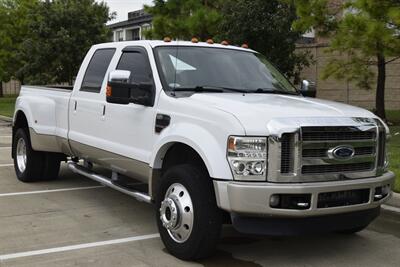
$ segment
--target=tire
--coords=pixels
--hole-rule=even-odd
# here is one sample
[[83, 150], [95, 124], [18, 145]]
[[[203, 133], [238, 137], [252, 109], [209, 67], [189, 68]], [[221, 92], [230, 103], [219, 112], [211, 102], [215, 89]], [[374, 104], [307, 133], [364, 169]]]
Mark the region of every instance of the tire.
[[[165, 246], [169, 253], [182, 260], [196, 260], [210, 256], [215, 250], [220, 237], [222, 222], [222, 212], [217, 206], [212, 182], [206, 171], [194, 165], [186, 164], [171, 167], [163, 176], [158, 192], [155, 197], [156, 209], [156, 219], [161, 238]], [[178, 218], [174, 221], [174, 214]]]
[[335, 233], [346, 235], [350, 235], [355, 234], [362, 231], [369, 226], [367, 224], [366, 226], [362, 226], [349, 229], [338, 231]]
[[39, 152], [32, 150], [31, 142], [28, 133], [26, 129], [21, 128], [16, 131], [14, 137], [13, 146], [12, 150], [14, 162], [14, 166], [17, 178], [21, 181], [26, 183], [31, 182], [57, 179], [60, 167], [60, 159], [52, 153]]

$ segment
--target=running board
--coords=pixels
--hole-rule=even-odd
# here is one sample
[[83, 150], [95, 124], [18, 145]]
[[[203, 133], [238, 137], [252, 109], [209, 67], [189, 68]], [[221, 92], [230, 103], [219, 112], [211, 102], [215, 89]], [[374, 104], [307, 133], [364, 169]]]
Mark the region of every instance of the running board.
[[80, 165], [76, 164], [78, 163], [69, 162], [68, 164], [68, 168], [72, 170], [73, 172], [84, 176], [100, 183], [106, 186], [114, 189], [133, 197], [140, 201], [148, 203], [152, 203], [152, 201], [151, 197], [147, 194], [137, 191], [129, 190], [113, 183], [111, 180], [104, 176], [94, 173]]

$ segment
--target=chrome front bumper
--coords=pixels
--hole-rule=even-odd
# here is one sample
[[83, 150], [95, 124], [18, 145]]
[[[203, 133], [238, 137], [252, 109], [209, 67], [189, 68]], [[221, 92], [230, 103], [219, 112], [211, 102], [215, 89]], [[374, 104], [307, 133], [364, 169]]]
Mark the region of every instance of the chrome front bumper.
[[[232, 213], [253, 216], [299, 217], [319, 216], [324, 215], [344, 213], [372, 209], [378, 207], [385, 202], [391, 197], [391, 192], [384, 198], [378, 201], [374, 201], [374, 196], [375, 188], [382, 186], [389, 185], [393, 187], [395, 176], [393, 172], [388, 172], [383, 175], [378, 177], [363, 179], [341, 181], [313, 183], [295, 184], [258, 183], [250, 182], [242, 182], [214, 180], [214, 185], [218, 206], [222, 209]], [[353, 190], [359, 189], [370, 189], [370, 197], [367, 203], [348, 206], [344, 206], [328, 208], [318, 208], [318, 196], [320, 193]], [[270, 208], [270, 197], [275, 194], [311, 194], [311, 203], [310, 208], [303, 210]]]

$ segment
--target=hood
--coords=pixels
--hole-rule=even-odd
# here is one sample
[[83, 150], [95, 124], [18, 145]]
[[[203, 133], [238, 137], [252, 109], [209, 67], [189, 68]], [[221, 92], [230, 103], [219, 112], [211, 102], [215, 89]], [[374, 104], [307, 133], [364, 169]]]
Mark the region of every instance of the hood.
[[377, 118], [374, 114], [364, 109], [341, 103], [319, 99], [309, 98], [300, 96], [269, 94], [249, 94], [227, 93], [220, 94], [208, 93], [198, 94], [191, 95], [189, 102], [192, 101], [222, 110], [231, 114], [239, 120], [245, 129], [248, 135], [265, 132], [267, 125], [271, 120], [282, 118], [351, 118], [355, 117], [366, 118]]

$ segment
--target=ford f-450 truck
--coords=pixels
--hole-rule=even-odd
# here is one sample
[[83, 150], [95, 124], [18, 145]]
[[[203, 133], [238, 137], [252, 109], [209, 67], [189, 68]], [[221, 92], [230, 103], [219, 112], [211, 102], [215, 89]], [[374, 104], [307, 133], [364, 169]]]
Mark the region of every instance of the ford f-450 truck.
[[[25, 182], [57, 178], [61, 162], [66, 161], [71, 170], [155, 206], [157, 223], [161, 238], [170, 253], [181, 259], [189, 260], [205, 257], [214, 251], [219, 238], [222, 224], [231, 223], [239, 232], [263, 235], [287, 235], [321, 232], [355, 233], [363, 229], [379, 215], [381, 205], [391, 196], [394, 174], [388, 170], [387, 147], [389, 131], [384, 122], [370, 112], [361, 108], [314, 98], [315, 93], [306, 81], [299, 91], [262, 55], [248, 48], [222, 44], [166, 41], [138, 41], [100, 44], [92, 47], [83, 61], [73, 88], [23, 86], [17, 101], [13, 124], [13, 145], [12, 154], [18, 179]], [[97, 171], [99, 166], [109, 174]], [[134, 180], [140, 182], [143, 186], [135, 186]]]

